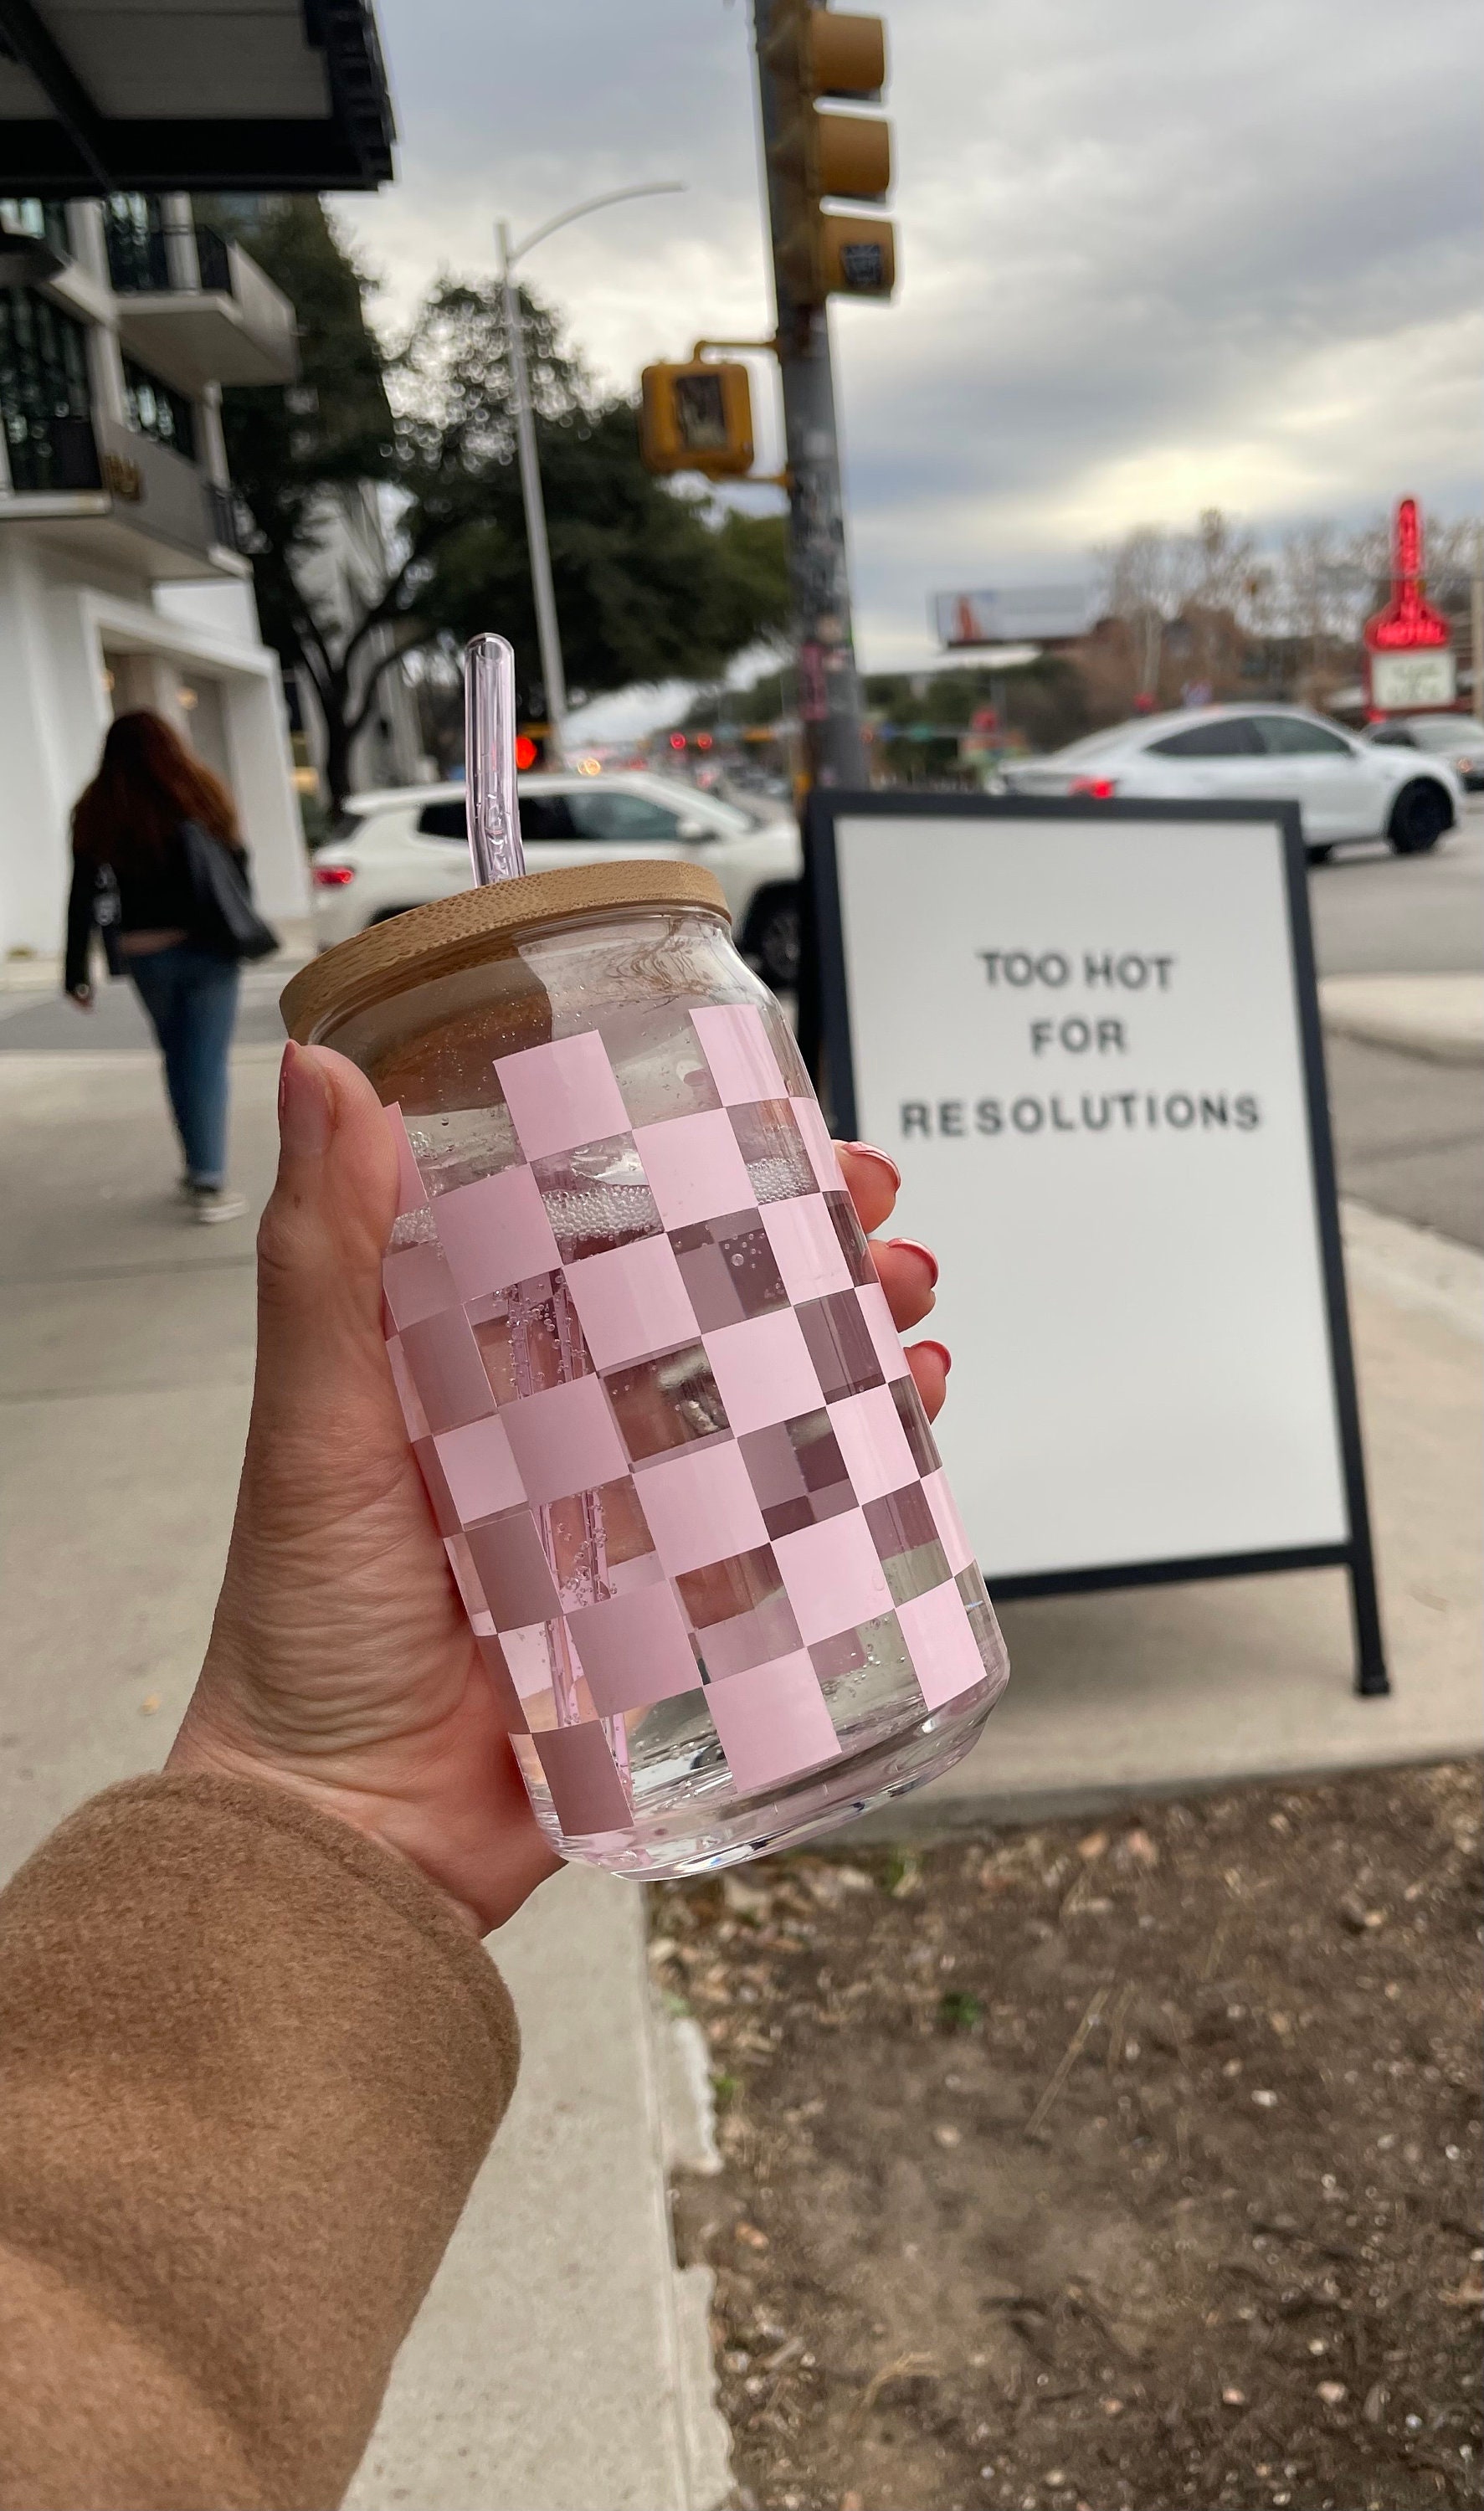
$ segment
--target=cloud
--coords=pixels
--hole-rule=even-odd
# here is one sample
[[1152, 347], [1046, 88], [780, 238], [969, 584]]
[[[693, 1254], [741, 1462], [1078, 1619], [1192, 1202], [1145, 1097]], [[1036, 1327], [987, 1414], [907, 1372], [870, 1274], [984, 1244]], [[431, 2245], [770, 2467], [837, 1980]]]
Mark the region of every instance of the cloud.
[[[1308, 515], [1367, 516], [1406, 488], [1454, 513], [1477, 505], [1478, 197], [1470, 81], [1471, 23], [1461, 0], [1399, 13], [1392, 0], [1251, 0], [1242, 12], [1191, 9], [1187, 0], [887, 1], [902, 289], [893, 307], [838, 306], [834, 318], [860, 645], [873, 666], [927, 655], [926, 598], [941, 585], [1074, 574], [1090, 545], [1145, 519], [1186, 522], [1202, 504], [1223, 503], [1263, 533]], [[402, 130], [401, 181], [381, 197], [340, 205], [368, 260], [385, 276], [384, 318], [403, 321], [439, 266], [488, 268], [496, 215], [524, 230], [587, 193], [650, 177], [683, 177], [687, 194], [608, 211], [542, 247], [529, 268], [605, 381], [628, 389], [647, 357], [683, 351], [697, 334], [762, 335], [768, 317], [745, 0], [548, 0], [542, 11], [491, 12], [483, 0], [379, 0]], [[754, 400], [775, 398], [761, 367]]]

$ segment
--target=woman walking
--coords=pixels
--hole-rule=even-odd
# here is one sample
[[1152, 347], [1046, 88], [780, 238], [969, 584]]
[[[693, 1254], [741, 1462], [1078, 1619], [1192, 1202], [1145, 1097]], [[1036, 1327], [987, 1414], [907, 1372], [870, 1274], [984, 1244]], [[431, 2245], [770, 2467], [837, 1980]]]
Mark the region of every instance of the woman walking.
[[107, 732], [98, 773], [75, 805], [72, 823], [73, 872], [67, 921], [65, 991], [82, 1009], [93, 1009], [89, 944], [95, 927], [102, 929], [111, 970], [131, 976], [162, 1049], [167, 1089], [185, 1159], [179, 1193], [195, 1219], [207, 1223], [238, 1218], [248, 1207], [225, 1181], [229, 1050], [235, 1022], [240, 959], [274, 944], [251, 908], [246, 857], [230, 793], [160, 715], [142, 711], [120, 715]]

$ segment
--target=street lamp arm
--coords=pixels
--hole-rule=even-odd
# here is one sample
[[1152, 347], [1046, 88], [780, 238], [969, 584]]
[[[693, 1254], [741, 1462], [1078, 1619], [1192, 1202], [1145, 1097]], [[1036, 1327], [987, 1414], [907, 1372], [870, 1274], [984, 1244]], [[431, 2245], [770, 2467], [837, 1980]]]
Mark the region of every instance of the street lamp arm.
[[525, 319], [514, 266], [533, 248], [559, 230], [596, 211], [634, 199], [683, 191], [687, 186], [677, 179], [624, 186], [584, 201], [544, 223], [512, 249], [508, 224], [501, 219], [496, 228], [515, 427], [550, 745], [556, 765], [564, 764], [564, 729], [567, 702], [525, 347]]
[[600, 209], [633, 199], [682, 192], [687, 188], [683, 181], [665, 180], [622, 187], [589, 199], [538, 227], [506, 253], [506, 265], [511, 268], [538, 244], [560, 229]]

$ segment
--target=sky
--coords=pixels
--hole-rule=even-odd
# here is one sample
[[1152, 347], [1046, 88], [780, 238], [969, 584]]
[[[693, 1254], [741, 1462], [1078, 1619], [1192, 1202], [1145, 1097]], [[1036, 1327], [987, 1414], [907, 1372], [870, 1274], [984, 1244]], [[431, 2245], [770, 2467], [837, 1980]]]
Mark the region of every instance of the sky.
[[[1087, 577], [1092, 550], [1141, 522], [1188, 528], [1202, 506], [1221, 505], [1266, 540], [1319, 516], [1360, 523], [1408, 491], [1450, 518], [1479, 511], [1479, 383], [1484, 337], [1472, 12], [1459, 0], [1249, 0], [1235, 8], [1133, 0], [885, 0], [900, 286], [891, 305], [836, 303], [833, 318], [858, 649], [866, 669], [922, 667], [936, 655], [927, 607], [934, 591]], [[607, 210], [537, 249], [525, 269], [604, 383], [629, 391], [648, 359], [684, 355], [697, 335], [761, 338], [770, 325], [746, 0], [377, 0], [400, 134], [396, 183], [334, 204], [378, 290], [374, 318], [393, 330], [440, 270], [489, 271], [497, 216], [522, 234], [591, 193], [644, 180], [681, 179], [685, 193]], [[777, 462], [776, 380], [761, 358], [753, 366], [762, 468]]]

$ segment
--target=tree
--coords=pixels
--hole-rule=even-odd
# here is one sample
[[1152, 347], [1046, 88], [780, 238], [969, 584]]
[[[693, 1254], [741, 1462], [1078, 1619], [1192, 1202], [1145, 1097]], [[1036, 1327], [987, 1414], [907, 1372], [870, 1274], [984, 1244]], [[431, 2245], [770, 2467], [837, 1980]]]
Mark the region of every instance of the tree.
[[[1192, 532], [1174, 531], [1162, 525], [1142, 525], [1096, 553], [1104, 583], [1106, 616], [1122, 624], [1126, 634], [1119, 649], [1134, 669], [1131, 692], [1155, 701], [1165, 678], [1175, 680], [1175, 693], [1195, 683], [1215, 689], [1240, 666], [1235, 649], [1261, 597], [1263, 575], [1253, 535], [1235, 527], [1218, 508], [1202, 510]], [[1110, 665], [1118, 639], [1105, 640], [1104, 664]]]
[[[429, 292], [402, 348], [382, 361], [362, 311], [364, 285], [317, 204], [289, 203], [256, 229], [252, 247], [301, 310], [305, 384], [269, 411], [263, 393], [226, 396], [232, 476], [253, 519], [252, 550], [266, 632], [283, 655], [308, 671], [327, 721], [327, 782], [336, 802], [348, 787], [350, 746], [370, 711], [380, 675], [403, 655], [433, 647], [448, 661], [471, 634], [497, 627], [516, 646], [522, 707], [537, 710], [536, 633], [511, 406], [502, 297], [496, 287], [444, 279]], [[671, 676], [712, 676], [745, 646], [781, 630], [788, 613], [784, 526], [660, 484], [641, 467], [636, 411], [625, 399], [602, 395], [562, 341], [551, 310], [524, 295], [527, 358], [565, 660], [574, 700]], [[382, 583], [356, 599], [354, 620], [332, 620], [314, 592], [312, 560], [326, 498], [354, 481], [372, 484], [388, 522], [389, 563]]]
[[222, 420], [230, 476], [249, 522], [246, 537], [263, 634], [287, 667], [305, 672], [319, 700], [326, 735], [326, 780], [336, 806], [349, 788], [351, 747], [374, 706], [380, 678], [398, 656], [395, 641], [377, 635], [380, 587], [374, 562], [360, 582], [328, 583], [323, 562], [332, 509], [360, 508], [374, 549], [378, 517], [364, 510], [397, 475], [398, 452], [380, 348], [364, 316], [365, 278], [344, 251], [318, 198], [297, 196], [268, 201], [250, 215], [214, 203], [214, 218], [236, 232], [294, 306], [299, 322], [300, 381], [293, 387], [231, 387], [222, 394]]
[[[552, 313], [526, 296], [527, 347], [556, 598], [568, 680], [576, 702], [640, 681], [715, 676], [743, 647], [782, 629], [789, 614], [782, 519], [757, 518], [659, 483], [640, 464], [637, 411], [623, 399], [598, 397], [578, 361], [563, 351]], [[533, 711], [538, 697], [536, 631], [510, 400], [503, 301], [498, 289], [445, 280], [430, 293], [389, 380], [402, 420], [403, 475], [411, 502], [405, 522], [410, 573], [407, 601], [433, 634], [457, 641], [495, 624], [516, 647], [522, 701]]]

